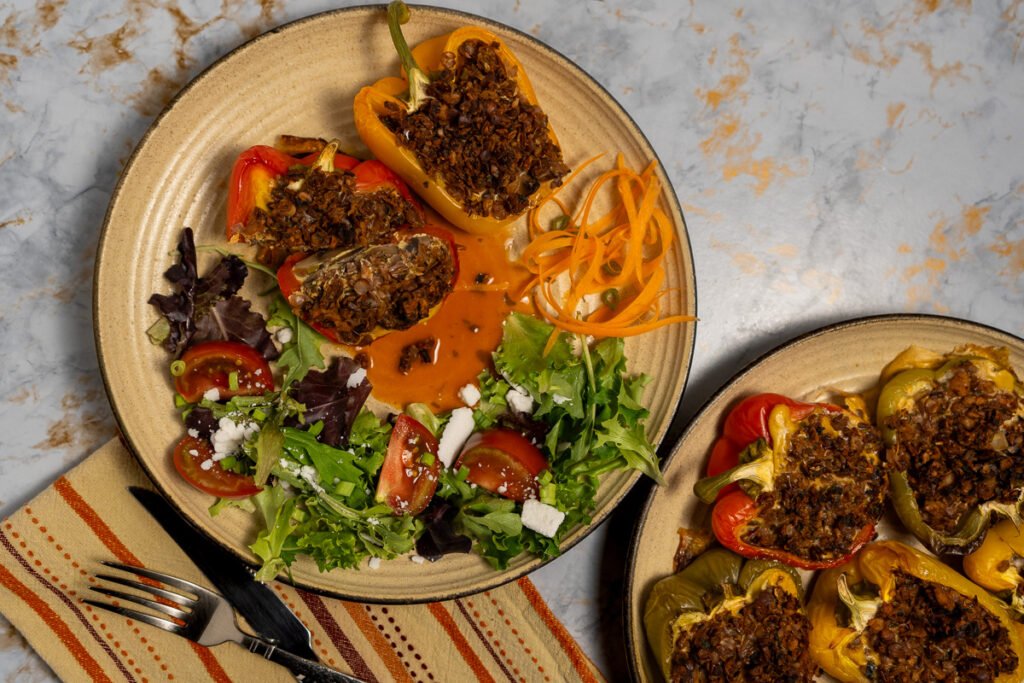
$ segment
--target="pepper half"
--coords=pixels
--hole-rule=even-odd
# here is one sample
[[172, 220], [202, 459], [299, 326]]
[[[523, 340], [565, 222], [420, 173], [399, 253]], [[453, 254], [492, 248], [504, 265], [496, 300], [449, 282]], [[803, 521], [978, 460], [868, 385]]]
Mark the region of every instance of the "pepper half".
[[299, 317], [333, 342], [351, 345], [365, 345], [390, 332], [407, 328], [436, 314], [444, 300], [454, 287], [459, 271], [456, 243], [448, 231], [435, 226], [425, 226], [417, 230], [400, 232], [395, 242], [323, 252], [308, 256], [298, 253], [288, 257], [277, 271], [278, 285], [288, 304]]
[[[934, 557], [895, 541], [879, 541], [864, 548], [850, 563], [824, 572], [818, 577], [807, 610], [811, 622], [810, 653], [818, 664], [830, 675], [845, 683], [866, 683], [877, 680], [894, 680], [894, 672], [879, 670], [911, 661], [920, 677], [913, 680], [930, 680], [930, 666], [945, 666], [944, 673], [954, 673], [944, 680], [990, 680], [1000, 683], [1018, 682], [1024, 672], [1024, 642], [1019, 628], [1002, 602]], [[978, 663], [978, 651], [987, 651], [994, 670], [991, 677], [954, 677], [966, 672], [949, 672], [955, 662], [968, 667]], [[900, 597], [908, 591], [935, 597], [931, 599], [932, 613], [920, 614], [907, 610], [906, 598]], [[881, 653], [876, 647], [884, 647], [886, 642], [901, 643], [900, 654]], [[910, 642], [924, 645], [924, 651], [907, 653]], [[971, 650], [958, 658], [954, 648]], [[922, 630], [930, 640], [921, 640]], [[930, 604], [919, 599], [917, 605]], [[931, 661], [932, 656], [945, 661]]]
[[963, 562], [964, 572], [974, 581], [985, 588], [1007, 599], [1014, 610], [1024, 616], [1024, 578], [1020, 571], [1024, 568], [1024, 529], [1018, 528], [1011, 520], [1002, 520], [989, 529], [984, 540], [978, 548], [965, 556]]
[[746, 557], [771, 559], [805, 569], [821, 569], [841, 564], [872, 539], [884, 506], [885, 474], [878, 455], [882, 444], [867, 419], [863, 401], [854, 397], [847, 398], [847, 408], [825, 403], [803, 403], [778, 394], [766, 393], [746, 397], [729, 412], [709, 462], [707, 476], [694, 486], [695, 494], [706, 503], [714, 503], [711, 526], [720, 543]]
[[876, 420], [887, 448], [891, 497], [900, 520], [913, 535], [934, 552], [963, 554], [980, 544], [995, 514], [1020, 523], [1024, 494], [1024, 388], [1010, 366], [1007, 349], [965, 345], [944, 356], [918, 347], [909, 347], [882, 370]]
[[[561, 179], [542, 182], [529, 196], [528, 206], [514, 215], [499, 217], [475, 214], [467, 210], [463, 202], [456, 198], [437, 174], [429, 173], [410, 147], [402, 145], [397, 135], [381, 119], [396, 110], [416, 111], [427, 97], [424, 93], [431, 80], [427, 73], [443, 72], [446, 56], [458, 55], [460, 46], [472, 40], [496, 47], [496, 52], [509, 74], [513, 74], [519, 96], [532, 107], [539, 107], [534, 90], [521, 63], [499, 37], [482, 28], [470, 26], [457, 29], [451, 33], [430, 39], [410, 51], [399, 26], [409, 20], [409, 11], [403, 2], [392, 2], [388, 9], [388, 22], [392, 37], [402, 62], [405, 77], [387, 77], [359, 90], [354, 102], [354, 119], [359, 136], [372, 153], [405, 180], [432, 207], [453, 225], [472, 233], [487, 233], [499, 230], [513, 221], [551, 192]], [[558, 141], [553, 130], [547, 124], [547, 136], [557, 149]], [[399, 97], [408, 92], [408, 103]]]
[[[666, 679], [672, 680], [673, 657], [682, 639], [693, 635], [703, 625], [735, 615], [759, 598], [760, 593], [778, 588], [780, 592], [770, 597], [773, 602], [781, 598], [775, 617], [796, 618], [795, 631], [803, 635], [795, 643], [772, 632], [766, 646], [783, 652], [782, 658], [793, 665], [795, 670], [803, 670], [811, 679], [814, 668], [807, 656], [807, 621], [801, 606], [802, 585], [799, 575], [791, 568], [776, 562], [757, 560], [744, 561], [741, 557], [725, 549], [715, 548], [700, 555], [682, 571], [661, 580], [654, 585], [645, 604], [644, 623], [649, 645]], [[762, 656], [755, 644], [743, 648], [752, 659]], [[721, 644], [710, 642], [699, 644], [711, 650]], [[697, 666], [692, 657], [680, 656], [691, 666]], [[788, 617], [777, 614], [789, 609]], [[731, 662], [741, 668], [746, 662]], [[752, 634], [744, 633], [743, 637], [752, 638]]]
[[[260, 247], [259, 260], [274, 266], [293, 253], [357, 246], [391, 240], [394, 230], [409, 225], [422, 225], [422, 211], [404, 182], [378, 160], [363, 161], [337, 152], [339, 141], [324, 144], [318, 153], [296, 157], [269, 146], [254, 146], [241, 153], [234, 164], [230, 178], [227, 211], [227, 235], [230, 242], [252, 242]], [[286, 222], [301, 211], [301, 229]], [[333, 175], [330, 184], [324, 180]]]

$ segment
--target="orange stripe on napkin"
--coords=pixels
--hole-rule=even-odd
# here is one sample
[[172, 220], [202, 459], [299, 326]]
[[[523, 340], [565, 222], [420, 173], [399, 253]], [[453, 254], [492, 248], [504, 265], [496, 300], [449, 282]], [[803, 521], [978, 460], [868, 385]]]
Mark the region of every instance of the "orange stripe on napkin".
[[[89, 527], [104, 545], [123, 563], [143, 567], [143, 563], [124, 544], [96, 512], [74, 488], [65, 476], [55, 482], [54, 487], [65, 501]], [[209, 649], [189, 640], [190, 646], [202, 663], [212, 679], [218, 683], [232, 683], [231, 679], [224, 670], [213, 653]]]
[[572, 636], [567, 632], [563, 624], [556, 618], [532, 583], [525, 577], [515, 581], [522, 590], [531, 605], [554, 636], [569, 659], [580, 679], [588, 683], [598, 683], [583, 655]]
[[34, 610], [61, 640], [93, 681], [112, 683], [111, 679], [105, 674], [96, 660], [89, 653], [63, 620], [48, 605], [4, 567], [0, 564], [0, 583]]
[[406, 668], [385, 638], [372, 623], [363, 605], [346, 601], [340, 602], [353, 621], [359, 628], [365, 637], [372, 645], [375, 651], [395, 681], [406, 681], [411, 683], [413, 680]]
[[458, 627], [451, 615], [441, 603], [432, 603], [428, 605], [430, 611], [437, 620], [454, 643], [469, 667], [477, 677], [479, 681], [495, 683], [493, 679]]

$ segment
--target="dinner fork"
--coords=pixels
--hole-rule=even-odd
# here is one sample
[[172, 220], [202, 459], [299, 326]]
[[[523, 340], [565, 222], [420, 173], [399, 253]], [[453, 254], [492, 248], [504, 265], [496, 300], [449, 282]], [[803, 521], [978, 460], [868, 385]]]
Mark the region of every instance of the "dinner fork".
[[97, 573], [96, 578], [147, 593], [162, 601], [101, 586], [90, 586], [91, 590], [115, 599], [140, 605], [171, 618], [167, 619], [119, 605], [83, 598], [84, 603], [125, 616], [187, 638], [204, 646], [211, 646], [230, 641], [238, 644], [290, 670], [297, 680], [349, 683], [366, 683], [359, 679], [290, 653], [277, 647], [272, 643], [242, 632], [237, 626], [233, 607], [221, 595], [196, 584], [167, 574], [136, 566], [104, 561], [105, 566], [152, 580], [181, 591], [180, 593], [119, 576]]

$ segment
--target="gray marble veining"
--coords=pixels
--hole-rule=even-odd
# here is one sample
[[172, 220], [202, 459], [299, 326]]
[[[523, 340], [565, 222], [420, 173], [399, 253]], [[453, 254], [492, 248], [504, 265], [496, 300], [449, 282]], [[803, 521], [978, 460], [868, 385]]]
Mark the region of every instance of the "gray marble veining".
[[[738, 368], [785, 339], [827, 323], [876, 312], [925, 312], [959, 316], [1024, 336], [1024, 50], [1024, 4], [1019, 0], [832, 1], [813, 3], [690, 0], [470, 2], [446, 0], [440, 3], [484, 15], [531, 33], [573, 59], [611, 91], [645, 131], [669, 172], [686, 213], [697, 272], [700, 325], [684, 410], [690, 416]], [[124, 161], [160, 108], [183, 83], [242, 41], [280, 23], [347, 3], [312, 1], [79, 0], [18, 1], [0, 6], [0, 279], [5, 301], [0, 307], [0, 515], [10, 513], [114, 433], [96, 362], [91, 333], [91, 280], [95, 245], [109, 196]], [[634, 501], [571, 553], [533, 575], [552, 607], [602, 669], [616, 681], [624, 676], [617, 599]], [[6, 623], [0, 633], [0, 674], [5, 680], [40, 681], [53, 677]]]

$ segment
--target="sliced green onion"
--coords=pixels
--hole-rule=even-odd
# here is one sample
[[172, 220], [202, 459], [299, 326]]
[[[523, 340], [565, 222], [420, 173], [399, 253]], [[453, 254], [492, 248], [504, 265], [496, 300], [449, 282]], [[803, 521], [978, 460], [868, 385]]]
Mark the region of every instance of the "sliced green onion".
[[237, 391], [239, 387], [239, 382], [238, 373], [233, 371], [234, 372], [229, 373], [228, 379], [229, 389], [232, 391]]
[[456, 474], [456, 479], [461, 482], [465, 481], [469, 473], [469, 469], [464, 465], [459, 468]]
[[435, 455], [429, 452], [427, 452], [422, 454], [420, 458], [420, 462], [424, 465], [428, 466], [432, 466], [436, 460]]
[[348, 481], [340, 481], [334, 489], [334, 493], [340, 496], [345, 497], [349, 496], [354, 490], [355, 486], [352, 482]]
[[233, 469], [237, 464], [237, 459], [233, 456], [227, 456], [219, 461], [220, 466], [224, 469], [229, 470]]
[[187, 406], [190, 404], [179, 394], [175, 392], [174, 400], [176, 408], [182, 408]]
[[170, 372], [173, 377], [178, 377], [182, 376], [185, 372], [187, 368], [186, 363], [181, 360], [174, 360], [170, 365]]
[[555, 505], [557, 490], [557, 484], [553, 483], [543, 485], [540, 489], [540, 501], [545, 504], [550, 505]]
[[266, 413], [258, 408], [253, 410], [252, 416], [255, 420], [259, 422], [263, 422], [267, 417]]
[[616, 309], [620, 302], [620, 295], [618, 290], [614, 288], [610, 288], [603, 291], [601, 295], [601, 301], [612, 310]]

